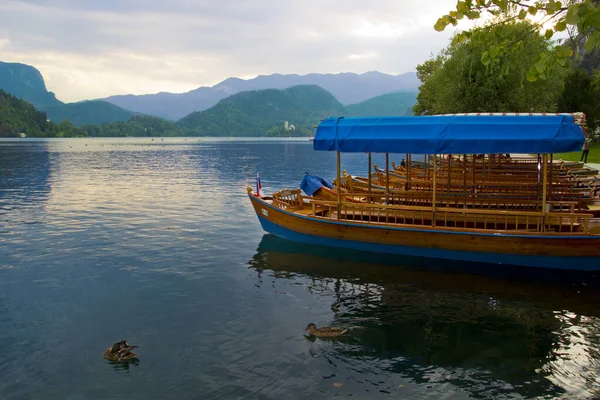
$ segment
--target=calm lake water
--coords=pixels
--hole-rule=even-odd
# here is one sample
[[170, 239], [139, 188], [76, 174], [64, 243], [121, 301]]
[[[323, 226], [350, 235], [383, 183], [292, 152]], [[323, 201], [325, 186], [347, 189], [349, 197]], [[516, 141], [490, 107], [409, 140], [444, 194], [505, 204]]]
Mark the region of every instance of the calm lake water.
[[[563, 276], [551, 271], [520, 272], [491, 269], [484, 275], [473, 272], [481, 266], [412, 258], [392, 257], [291, 243], [264, 234], [245, 193], [259, 171], [266, 191], [298, 186], [305, 171], [331, 178], [335, 176], [335, 153], [314, 152], [308, 140], [284, 141], [145, 139], [79, 139], [0, 142], [0, 399], [328, 399], [333, 397], [367, 399], [517, 399], [550, 398], [587, 399], [600, 396], [600, 292], [596, 275]], [[121, 338], [139, 346], [139, 363], [111, 364], [102, 358], [103, 351]], [[308, 322], [352, 327], [348, 337], [339, 341], [309, 340], [302, 335]], [[343, 155], [344, 169], [366, 175], [366, 155]]]

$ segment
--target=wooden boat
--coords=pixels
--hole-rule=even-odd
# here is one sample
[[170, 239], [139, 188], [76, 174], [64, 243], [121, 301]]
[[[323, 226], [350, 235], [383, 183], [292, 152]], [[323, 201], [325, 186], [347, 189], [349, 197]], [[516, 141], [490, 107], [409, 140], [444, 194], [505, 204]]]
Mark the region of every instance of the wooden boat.
[[[340, 159], [342, 152], [373, 152], [386, 153], [386, 170], [389, 153], [432, 154], [430, 199], [421, 206], [395, 205], [392, 199], [388, 180], [382, 202], [380, 193], [359, 194], [364, 201], [356, 201], [352, 193], [343, 193], [335, 187], [336, 200], [303, 196], [299, 190], [277, 192], [270, 196], [256, 196], [249, 187], [249, 196], [261, 224], [266, 231], [285, 239], [314, 244], [378, 252], [522, 266], [577, 270], [600, 270], [600, 223], [592, 215], [570, 207], [555, 208], [552, 203], [560, 193], [552, 192], [549, 154], [579, 150], [584, 140], [584, 133], [569, 115], [527, 116], [442, 116], [420, 117], [334, 118], [324, 120], [317, 128], [314, 143], [314, 150], [336, 151], [338, 156], [337, 182], [341, 182]], [[507, 203], [492, 192], [486, 194], [490, 202], [487, 208], [476, 207], [476, 198], [463, 197], [460, 203], [449, 201], [439, 189], [443, 186], [437, 177], [438, 154], [504, 154], [511, 153], [541, 153], [540, 183], [536, 187], [536, 204], [524, 203], [508, 210], [499, 205]], [[529, 196], [533, 187], [518, 196]]]
[[[369, 178], [360, 177], [352, 175], [348, 175], [345, 170], [342, 172], [342, 176], [340, 180], [342, 187], [353, 192], [368, 192], [370, 187], [371, 192], [385, 192], [386, 188], [385, 186], [378, 185], [379, 179], [372, 179], [370, 184], [369, 182]], [[337, 187], [337, 180], [334, 182]]]

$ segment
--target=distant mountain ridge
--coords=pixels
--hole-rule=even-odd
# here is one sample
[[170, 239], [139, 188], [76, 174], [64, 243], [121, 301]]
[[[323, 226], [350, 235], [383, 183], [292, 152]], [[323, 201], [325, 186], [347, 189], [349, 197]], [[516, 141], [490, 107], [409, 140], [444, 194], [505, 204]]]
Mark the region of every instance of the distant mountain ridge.
[[57, 106], [40, 108], [40, 110], [46, 112], [49, 119], [57, 123], [67, 119], [75, 126], [96, 125], [107, 123], [120, 122], [129, 120], [135, 113], [132, 112], [105, 101], [93, 100], [80, 102], [64, 104]]
[[404, 116], [413, 115], [412, 108], [416, 101], [418, 92], [397, 92], [389, 93], [369, 99], [361, 103], [349, 105], [345, 107], [345, 116], [353, 117], [390, 116]]
[[224, 99], [209, 110], [193, 113], [177, 123], [157, 117], [144, 115], [133, 115], [126, 121], [88, 125], [77, 127], [69, 121], [69, 118], [80, 125], [79, 117], [94, 107], [98, 110], [97, 118], [103, 119], [102, 110], [108, 106], [107, 112], [112, 113], [111, 107], [117, 107], [106, 102], [85, 102], [68, 104], [55, 107], [62, 111], [66, 110], [73, 113], [59, 123], [55, 123], [47, 118], [47, 113], [39, 111], [30, 103], [0, 90], [0, 137], [26, 135], [30, 137], [59, 137], [88, 136], [93, 137], [162, 136], [312, 136], [314, 126], [320, 119], [333, 116], [405, 115], [410, 112], [415, 93], [393, 93], [380, 96], [355, 105], [345, 107], [327, 91], [316, 85], [302, 85], [281, 90], [273, 89], [242, 92]]
[[[313, 134], [314, 127], [321, 119], [333, 116], [405, 115], [409, 113], [416, 98], [416, 92], [386, 94], [355, 105], [344, 106], [329, 92], [317, 85], [301, 85], [281, 90], [269, 89], [241, 92], [226, 98], [210, 109], [190, 114], [177, 123], [182, 129], [184, 135], [199, 136], [308, 136]], [[283, 128], [286, 121], [295, 128], [287, 131]]]
[[349, 73], [329, 74], [311, 74], [305, 75], [287, 74], [262, 75], [252, 79], [229, 78], [212, 87], [202, 87], [182, 94], [164, 93], [144, 95], [123, 95], [113, 96], [103, 99], [123, 108], [136, 112], [163, 117], [168, 119], [177, 120], [184, 117], [193, 112], [206, 110], [231, 95], [245, 91], [269, 89], [284, 89], [295, 86], [304, 85], [317, 85], [331, 93], [341, 104], [355, 104], [386, 93], [402, 91], [407, 92], [417, 91], [420, 83], [414, 72], [397, 75], [391, 75], [373, 71], [362, 74]]
[[[136, 100], [144, 99], [151, 104], [168, 109], [178, 102], [184, 102], [188, 108], [191, 95], [196, 100], [194, 108], [203, 103], [208, 109], [188, 114], [176, 125], [171, 121], [161, 121], [150, 118], [140, 118], [130, 122], [137, 113], [103, 100], [95, 100], [64, 104], [53, 93], [48, 91], [41, 73], [35, 68], [26, 64], [0, 62], [0, 88], [11, 94], [32, 104], [38, 110], [46, 113], [47, 119], [59, 125], [65, 119], [76, 127], [85, 127], [90, 130], [88, 126], [132, 122], [96, 131], [91, 135], [121, 135], [130, 133], [136, 136], [148, 133], [179, 134], [227, 136], [236, 135], [254, 136], [290, 134], [301, 135], [312, 134], [312, 127], [321, 118], [333, 115], [358, 116], [389, 115], [402, 115], [409, 113], [416, 96], [416, 75], [412, 73], [393, 76], [376, 72], [361, 74], [346, 73], [336, 74], [285, 75], [277, 74], [248, 79], [230, 78], [211, 88], [200, 88], [182, 95], [167, 93], [143, 96], [116, 96]], [[296, 132], [280, 131], [285, 120], [297, 126]], [[83, 132], [67, 129], [68, 125], [61, 124], [60, 132], [79, 135]], [[364, 101], [344, 106], [339, 98], [351, 103], [358, 98]], [[389, 93], [391, 89], [407, 87], [411, 90]], [[317, 82], [312, 84], [295, 84], [306, 81]], [[185, 113], [185, 108], [177, 109], [180, 114]], [[270, 86], [275, 88], [259, 89], [264, 86]]]
[[255, 91], [245, 91], [229, 96], [210, 109], [190, 114], [178, 122], [186, 135], [203, 136], [264, 136], [270, 128], [282, 126], [287, 121], [296, 126], [294, 131], [290, 135], [303, 132], [306, 137], [312, 130], [312, 126], [325, 116], [343, 113], [343, 106], [328, 92], [316, 85], [302, 85], [281, 90], [275, 89], [267, 89]]

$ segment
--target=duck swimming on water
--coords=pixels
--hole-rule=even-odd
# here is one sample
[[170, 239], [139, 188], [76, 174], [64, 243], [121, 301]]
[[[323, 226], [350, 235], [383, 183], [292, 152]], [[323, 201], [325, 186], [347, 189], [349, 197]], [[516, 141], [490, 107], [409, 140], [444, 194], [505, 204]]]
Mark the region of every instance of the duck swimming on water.
[[138, 346], [130, 346], [125, 339], [116, 343], [111, 347], [107, 348], [104, 353], [103, 357], [108, 360], [113, 361], [127, 361], [136, 358], [139, 354], [131, 352]]
[[319, 328], [313, 323], [309, 323], [304, 331], [308, 331], [310, 335], [323, 338], [332, 338], [339, 337], [345, 334], [347, 330], [336, 327], [323, 327]]

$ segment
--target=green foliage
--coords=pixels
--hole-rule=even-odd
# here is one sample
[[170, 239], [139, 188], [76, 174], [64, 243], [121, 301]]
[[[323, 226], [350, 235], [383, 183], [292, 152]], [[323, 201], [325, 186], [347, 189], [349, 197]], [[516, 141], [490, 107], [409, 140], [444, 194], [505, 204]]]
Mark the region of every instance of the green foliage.
[[295, 126], [298, 132], [304, 132], [308, 137], [313, 131], [313, 127], [321, 119], [334, 115], [343, 115], [345, 111], [343, 106], [328, 92], [318, 86], [310, 85], [301, 85], [282, 90], [272, 89], [242, 92], [226, 98], [213, 107], [204, 111], [192, 113], [178, 122], [184, 131], [184, 135], [197, 136], [264, 136], [272, 127], [283, 126], [284, 120]]
[[399, 116], [406, 115], [408, 110], [409, 112], [416, 101], [417, 93], [415, 92], [394, 92], [387, 94], [381, 95], [360, 103], [346, 106], [346, 111], [345, 115], [350, 117], [355, 116], [360, 116], [362, 117], [388, 115], [386, 116]]
[[87, 132], [89, 137], [158, 137], [183, 136], [183, 130], [173, 122], [158, 117], [143, 115], [135, 115], [127, 121], [116, 122], [111, 124], [91, 125], [85, 126], [83, 129]]
[[591, 131], [596, 129], [600, 121], [600, 77], [597, 73], [593, 76], [583, 69], [577, 69], [571, 71], [566, 75], [564, 83], [564, 89], [558, 101], [558, 110], [561, 112], [583, 112], [586, 114], [587, 124]]
[[85, 132], [74, 127], [67, 121], [58, 125], [48, 121], [45, 113], [39, 111], [31, 104], [12, 95], [7, 93], [0, 89], [0, 137], [19, 137], [21, 133], [29, 137], [54, 137], [85, 136]]
[[[440, 18], [433, 27], [439, 31], [443, 31], [447, 26], [452, 25], [456, 26], [459, 20], [466, 18], [476, 20], [489, 13], [494, 19], [495, 23], [487, 28], [492, 31], [499, 29], [504, 25], [513, 21], [525, 21], [531, 17], [538, 16], [536, 24], [530, 24], [530, 28], [527, 34], [534, 32], [543, 34], [547, 40], [553, 37], [554, 33], [566, 31], [569, 35], [568, 46], [558, 44], [538, 54], [534, 64], [528, 72], [528, 79], [533, 82], [545, 78], [551, 74], [546, 70], [556, 65], [567, 68], [574, 52], [583, 53], [597, 48], [600, 44], [600, 8], [596, 0], [571, 0], [562, 2], [554, 0], [459, 0], [455, 10]], [[515, 36], [512, 40], [503, 45], [503, 51], [509, 52], [518, 51], [516, 45], [522, 37]], [[482, 63], [489, 62], [497, 59], [491, 52], [494, 45], [486, 41], [485, 36], [482, 43], [488, 44], [490, 53], [482, 54]], [[456, 38], [460, 41], [470, 38], [468, 32], [463, 32]]]
[[[244, 92], [228, 97], [209, 110], [193, 113], [179, 121], [185, 135], [203, 136], [312, 136], [315, 126], [321, 119], [332, 116], [365, 116], [388, 115], [406, 115], [415, 101], [416, 93], [410, 92], [391, 93], [373, 98], [364, 102], [344, 107], [327, 91], [317, 86], [309, 85], [302, 85], [282, 90], [270, 89]], [[295, 126], [295, 131], [285, 131], [283, 127], [284, 120]]]
[[20, 133], [24, 133], [30, 136], [42, 136], [49, 131], [49, 124], [47, 123], [45, 114], [37, 111], [34, 106], [27, 102], [19, 99], [16, 96], [10, 95], [0, 89], [0, 136], [5, 137], [17, 137]]
[[[556, 101], [562, 90], [562, 82], [563, 70], [556, 65], [547, 64], [537, 57], [547, 51], [550, 45], [546, 38], [535, 32], [531, 32], [531, 24], [524, 22], [501, 24], [492, 29], [480, 28], [470, 31], [469, 38], [458, 40], [454, 38], [450, 46], [439, 55], [434, 57], [417, 67], [417, 73], [422, 82], [413, 111], [416, 115], [473, 112], [553, 112], [556, 108]], [[534, 85], [528, 71], [535, 67], [539, 77], [543, 75], [544, 80]], [[507, 39], [523, 36], [521, 40], [512, 47], [512, 51], [507, 51]]]
[[[0, 136], [17, 136], [23, 132], [29, 137], [133, 137], [201, 135], [206, 136], [269, 136], [273, 137], [312, 136], [315, 126], [320, 119], [334, 115], [355, 115], [359, 116], [378, 115], [403, 115], [414, 101], [415, 93], [393, 93], [375, 98], [368, 101], [345, 108], [328, 92], [317, 86], [300, 86], [282, 90], [265, 90], [240, 93], [222, 101], [216, 106], [204, 112], [194, 113], [177, 123], [156, 117], [143, 115], [134, 115], [129, 120], [77, 127], [72, 120], [79, 120], [76, 114], [58, 124], [48, 120], [45, 112], [37, 111], [32, 104], [0, 91]], [[286, 130], [283, 121], [288, 121], [295, 128]], [[91, 110], [87, 105], [82, 112]]]
[[105, 101], [96, 100], [94, 101], [88, 101], [57, 105], [57, 106], [42, 108], [47, 114], [52, 121], [61, 121], [67, 119], [76, 126], [90, 125], [96, 125], [106, 123], [110, 123], [122, 121], [126, 121], [132, 117], [134, 113], [112, 104]]
[[62, 120], [58, 125], [48, 120], [45, 112], [37, 111], [33, 105], [12, 95], [0, 90], [0, 137], [18, 137], [22, 132], [28, 137], [115, 137], [138, 136], [182, 136], [183, 132], [175, 123], [156, 117], [138, 115], [131, 117], [128, 121], [97, 125], [88, 125], [84, 127], [76, 127], [68, 120]]
[[600, 51], [596, 49], [585, 53], [580, 59], [576, 60], [573, 64], [574, 69], [580, 68], [584, 70], [590, 74], [593, 74], [596, 69], [600, 68]]

